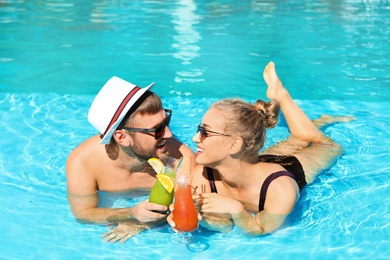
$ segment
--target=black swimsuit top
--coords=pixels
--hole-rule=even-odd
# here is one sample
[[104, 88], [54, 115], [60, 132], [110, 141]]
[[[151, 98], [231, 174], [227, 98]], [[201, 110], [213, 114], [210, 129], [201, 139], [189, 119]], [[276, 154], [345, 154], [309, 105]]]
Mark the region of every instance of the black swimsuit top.
[[[293, 156], [286, 156], [264, 155], [260, 155], [259, 158], [261, 162], [268, 162], [275, 163], [279, 164], [289, 171], [280, 171], [270, 174], [265, 180], [262, 186], [260, 191], [259, 206], [259, 212], [263, 210], [265, 202], [267, 190], [271, 182], [277, 178], [283, 176], [288, 176], [294, 179], [297, 183], [301, 191], [306, 184], [307, 184], [305, 178], [304, 172], [302, 167], [299, 161]], [[217, 191], [214, 180], [214, 176], [213, 172], [211, 168], [206, 167], [207, 174], [211, 190], [213, 192], [217, 193]], [[292, 173], [290, 172], [292, 169]]]

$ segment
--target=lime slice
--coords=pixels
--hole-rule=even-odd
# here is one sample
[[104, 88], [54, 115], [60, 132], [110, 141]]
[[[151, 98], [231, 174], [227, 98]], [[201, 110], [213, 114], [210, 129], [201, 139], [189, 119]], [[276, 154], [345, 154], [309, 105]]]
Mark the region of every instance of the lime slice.
[[156, 176], [159, 181], [166, 190], [170, 193], [171, 193], [174, 187], [174, 183], [171, 177], [168, 176], [164, 174], [157, 174]]
[[157, 158], [150, 158], [148, 161], [149, 165], [150, 164], [157, 174], [163, 173], [164, 171], [164, 164]]

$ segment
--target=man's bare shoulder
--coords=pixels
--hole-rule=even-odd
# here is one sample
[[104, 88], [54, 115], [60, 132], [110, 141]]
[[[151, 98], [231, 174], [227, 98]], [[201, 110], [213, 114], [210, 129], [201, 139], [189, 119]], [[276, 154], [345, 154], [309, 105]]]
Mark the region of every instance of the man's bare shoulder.
[[81, 160], [83, 161], [85, 157], [89, 157], [91, 155], [97, 155], [104, 147], [104, 145], [100, 145], [100, 139], [99, 135], [96, 135], [89, 138], [83, 142], [73, 150], [70, 154], [68, 158], [68, 161]]
[[69, 156], [66, 163], [66, 169], [67, 175], [75, 173], [79, 174], [84, 173], [84, 174], [89, 173], [95, 172], [97, 167], [103, 162], [105, 161], [105, 155], [106, 157], [105, 149], [104, 145], [100, 145], [100, 139], [99, 134], [95, 136], [91, 137], [83, 142], [72, 151]]
[[89, 194], [97, 190], [96, 181], [95, 175], [99, 166], [103, 160], [104, 149], [104, 145], [100, 145], [100, 137], [97, 135], [88, 139], [83, 142], [72, 151], [69, 156], [66, 163], [66, 174], [68, 185], [68, 191], [75, 194]]
[[190, 147], [189, 147], [185, 144], [175, 138], [169, 138], [167, 141], [167, 146], [170, 156], [177, 158], [181, 158], [182, 156], [187, 157], [194, 157], [195, 154], [194, 153], [191, 149]]

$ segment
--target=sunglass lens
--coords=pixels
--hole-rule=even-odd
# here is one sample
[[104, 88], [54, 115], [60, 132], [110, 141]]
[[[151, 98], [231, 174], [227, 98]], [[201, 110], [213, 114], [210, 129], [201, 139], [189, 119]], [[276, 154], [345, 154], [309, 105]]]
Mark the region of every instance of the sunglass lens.
[[155, 139], [159, 139], [164, 133], [165, 127], [166, 126], [164, 122], [163, 124], [162, 124], [155, 129]]
[[171, 115], [172, 115], [170, 112], [168, 115], [167, 113], [166, 123], [165, 123], [167, 127], [169, 124], [171, 119]]
[[200, 139], [203, 140], [203, 138], [205, 135], [205, 130], [203, 126], [199, 125], [198, 126], [198, 131], [196, 131], [200, 133]]
[[170, 125], [169, 124], [171, 119], [172, 112], [171, 114], [171, 111], [166, 111], [167, 116], [164, 122], [155, 129], [155, 139], [159, 139], [160, 137], [164, 135], [165, 131], [165, 128]]

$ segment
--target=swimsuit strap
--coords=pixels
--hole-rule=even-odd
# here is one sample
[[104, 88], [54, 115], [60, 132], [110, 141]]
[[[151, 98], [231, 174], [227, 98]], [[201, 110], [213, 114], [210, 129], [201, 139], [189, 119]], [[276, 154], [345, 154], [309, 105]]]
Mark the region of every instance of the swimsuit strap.
[[295, 176], [291, 173], [287, 171], [279, 171], [271, 174], [266, 178], [261, 188], [260, 194], [259, 205], [259, 212], [265, 209], [264, 208], [264, 207], [266, 196], [267, 191], [269, 186], [272, 181], [279, 177], [284, 176], [288, 176], [294, 179], [295, 179]]
[[205, 167], [207, 174], [209, 182], [209, 183], [211, 190], [212, 193], [217, 193], [217, 191], [214, 180], [213, 170], [211, 168], [207, 167]]

